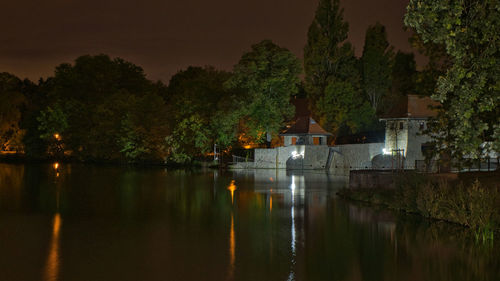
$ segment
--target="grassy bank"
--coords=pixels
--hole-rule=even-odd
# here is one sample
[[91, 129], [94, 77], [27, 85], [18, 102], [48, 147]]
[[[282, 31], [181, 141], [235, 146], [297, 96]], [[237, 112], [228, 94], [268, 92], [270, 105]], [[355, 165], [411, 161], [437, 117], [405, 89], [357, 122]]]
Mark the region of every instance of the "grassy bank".
[[395, 177], [395, 189], [345, 189], [339, 192], [340, 196], [354, 200], [380, 204], [392, 209], [418, 214], [429, 218], [453, 222], [474, 229], [481, 239], [492, 239], [494, 231], [500, 231], [500, 186], [499, 182], [500, 174], [496, 173], [467, 173], [459, 176], [458, 180], [449, 180], [416, 173], [403, 173]]

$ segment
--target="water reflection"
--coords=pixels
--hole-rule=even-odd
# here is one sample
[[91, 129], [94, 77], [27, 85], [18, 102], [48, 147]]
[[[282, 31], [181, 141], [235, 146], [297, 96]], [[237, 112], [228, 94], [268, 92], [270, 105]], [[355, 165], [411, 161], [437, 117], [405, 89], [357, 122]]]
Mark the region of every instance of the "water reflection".
[[334, 194], [346, 182], [321, 172], [292, 172], [271, 170], [241, 171], [228, 173], [207, 171], [168, 171], [151, 168], [143, 169], [70, 165], [60, 165], [58, 178], [52, 164], [43, 166], [20, 166], [0, 164], [0, 240], [2, 252], [0, 256], [0, 279], [9, 280], [220, 280], [495, 280], [500, 276], [500, 252], [497, 245], [478, 246], [471, 235], [462, 228], [447, 224], [433, 223], [413, 217], [339, 200]]
[[235, 181], [233, 179], [228, 187], [229, 192], [230, 190], [231, 198], [231, 203], [234, 204], [234, 193], [236, 189]]
[[231, 214], [231, 224], [229, 241], [229, 252], [230, 256], [229, 271], [229, 280], [233, 280], [235, 265], [235, 247], [236, 243], [235, 242], [234, 223], [234, 216], [235, 215]]
[[50, 243], [49, 254], [47, 260], [45, 272], [45, 280], [49, 281], [53, 281], [58, 280], [59, 272], [59, 235], [61, 224], [61, 218], [59, 213], [55, 213], [53, 220], [53, 226], [52, 237]]

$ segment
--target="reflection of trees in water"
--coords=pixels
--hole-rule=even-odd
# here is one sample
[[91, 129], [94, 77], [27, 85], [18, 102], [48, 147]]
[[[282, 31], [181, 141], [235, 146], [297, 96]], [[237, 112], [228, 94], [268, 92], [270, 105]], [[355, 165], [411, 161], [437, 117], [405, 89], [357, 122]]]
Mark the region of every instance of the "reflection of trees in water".
[[398, 222], [397, 233], [399, 245], [402, 245], [400, 252], [405, 256], [405, 265], [410, 273], [416, 276], [421, 275], [423, 280], [498, 280], [500, 273], [500, 252], [498, 246], [495, 246], [493, 242], [486, 244], [475, 241], [474, 234], [471, 230], [443, 222], [429, 222], [424, 220], [416, 219], [409, 221], [406, 217], [404, 221]]
[[16, 165], [4, 164], [0, 163], [0, 208], [6, 210], [15, 210], [19, 208], [21, 203], [22, 190], [21, 187], [23, 182], [25, 169], [23, 165]]
[[[170, 260], [169, 270], [181, 273], [190, 261], [196, 264], [206, 263], [207, 279], [215, 280], [231, 266], [234, 279], [263, 280], [288, 280], [292, 267], [294, 280], [491, 280], [500, 275], [500, 252], [496, 246], [476, 244], [472, 233], [463, 228], [443, 223], [433, 223], [410, 216], [398, 216], [391, 212], [344, 202], [334, 197], [336, 184], [322, 185], [329, 180], [323, 175], [293, 174], [295, 182], [294, 198], [290, 187], [292, 175], [266, 171], [259, 174], [220, 174], [183, 171], [166, 171], [162, 169], [131, 169], [111, 167], [91, 167], [61, 164], [59, 176], [55, 182], [52, 166], [0, 166], [1, 181], [11, 186], [0, 185], [0, 207], [31, 208], [41, 212], [52, 213], [57, 209], [57, 192], [59, 192], [61, 215], [67, 227], [73, 226], [79, 215], [108, 219], [115, 225], [101, 224], [102, 229], [95, 229], [91, 221], [84, 222], [86, 231], [99, 233], [106, 240], [113, 240], [118, 249], [151, 243], [152, 253]], [[77, 247], [63, 242], [88, 235], [65, 231], [62, 246]], [[230, 184], [233, 179], [235, 187], [232, 202]], [[124, 221], [138, 222], [139, 226], [132, 224], [120, 224]], [[186, 278], [198, 276], [193, 270]], [[96, 245], [107, 245], [108, 241], [99, 241]]]
[[[324, 222], [315, 221], [314, 225], [306, 226], [305, 250], [305, 271], [299, 276], [306, 276], [308, 280], [324, 280], [325, 276], [333, 280], [497, 280], [500, 275], [500, 253], [496, 245], [475, 243], [474, 233], [462, 227], [442, 222], [430, 222], [408, 215], [397, 216], [390, 211], [350, 204], [332, 200], [328, 205]], [[306, 225], [308, 220], [306, 211]]]

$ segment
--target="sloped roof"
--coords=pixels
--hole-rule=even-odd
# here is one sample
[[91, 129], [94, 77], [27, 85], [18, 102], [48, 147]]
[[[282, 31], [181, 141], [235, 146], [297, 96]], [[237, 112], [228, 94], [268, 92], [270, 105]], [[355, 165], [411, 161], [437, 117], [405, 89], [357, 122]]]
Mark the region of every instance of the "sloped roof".
[[291, 102], [295, 107], [295, 115], [294, 120], [289, 128], [284, 132], [279, 135], [332, 135], [322, 128], [315, 120], [311, 118], [311, 113], [308, 104], [308, 100], [304, 98], [294, 98]]
[[279, 135], [331, 135], [333, 134], [327, 132], [318, 124], [313, 119], [308, 116], [301, 116], [296, 119], [294, 124], [288, 129], [284, 132]]
[[433, 100], [429, 97], [425, 96], [424, 97], [416, 95], [409, 95], [402, 98], [388, 113], [381, 117], [383, 119], [398, 118], [425, 118], [434, 117], [437, 115], [437, 111], [432, 108], [440, 105], [440, 103]]

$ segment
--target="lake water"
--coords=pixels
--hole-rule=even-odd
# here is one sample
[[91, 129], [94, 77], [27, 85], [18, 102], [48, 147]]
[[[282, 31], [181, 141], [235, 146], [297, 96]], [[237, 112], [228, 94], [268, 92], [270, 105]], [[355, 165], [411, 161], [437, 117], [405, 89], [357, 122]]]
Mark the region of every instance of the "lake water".
[[335, 196], [336, 191], [344, 186], [344, 180], [320, 172], [308, 173], [267, 170], [232, 172], [167, 170], [163, 168], [134, 168], [75, 165], [22, 165], [0, 164], [0, 280], [121, 280], [402, 280], [500, 280], [500, 250], [497, 243], [477, 243], [470, 232], [460, 227], [445, 223], [429, 221], [343, 200]]

